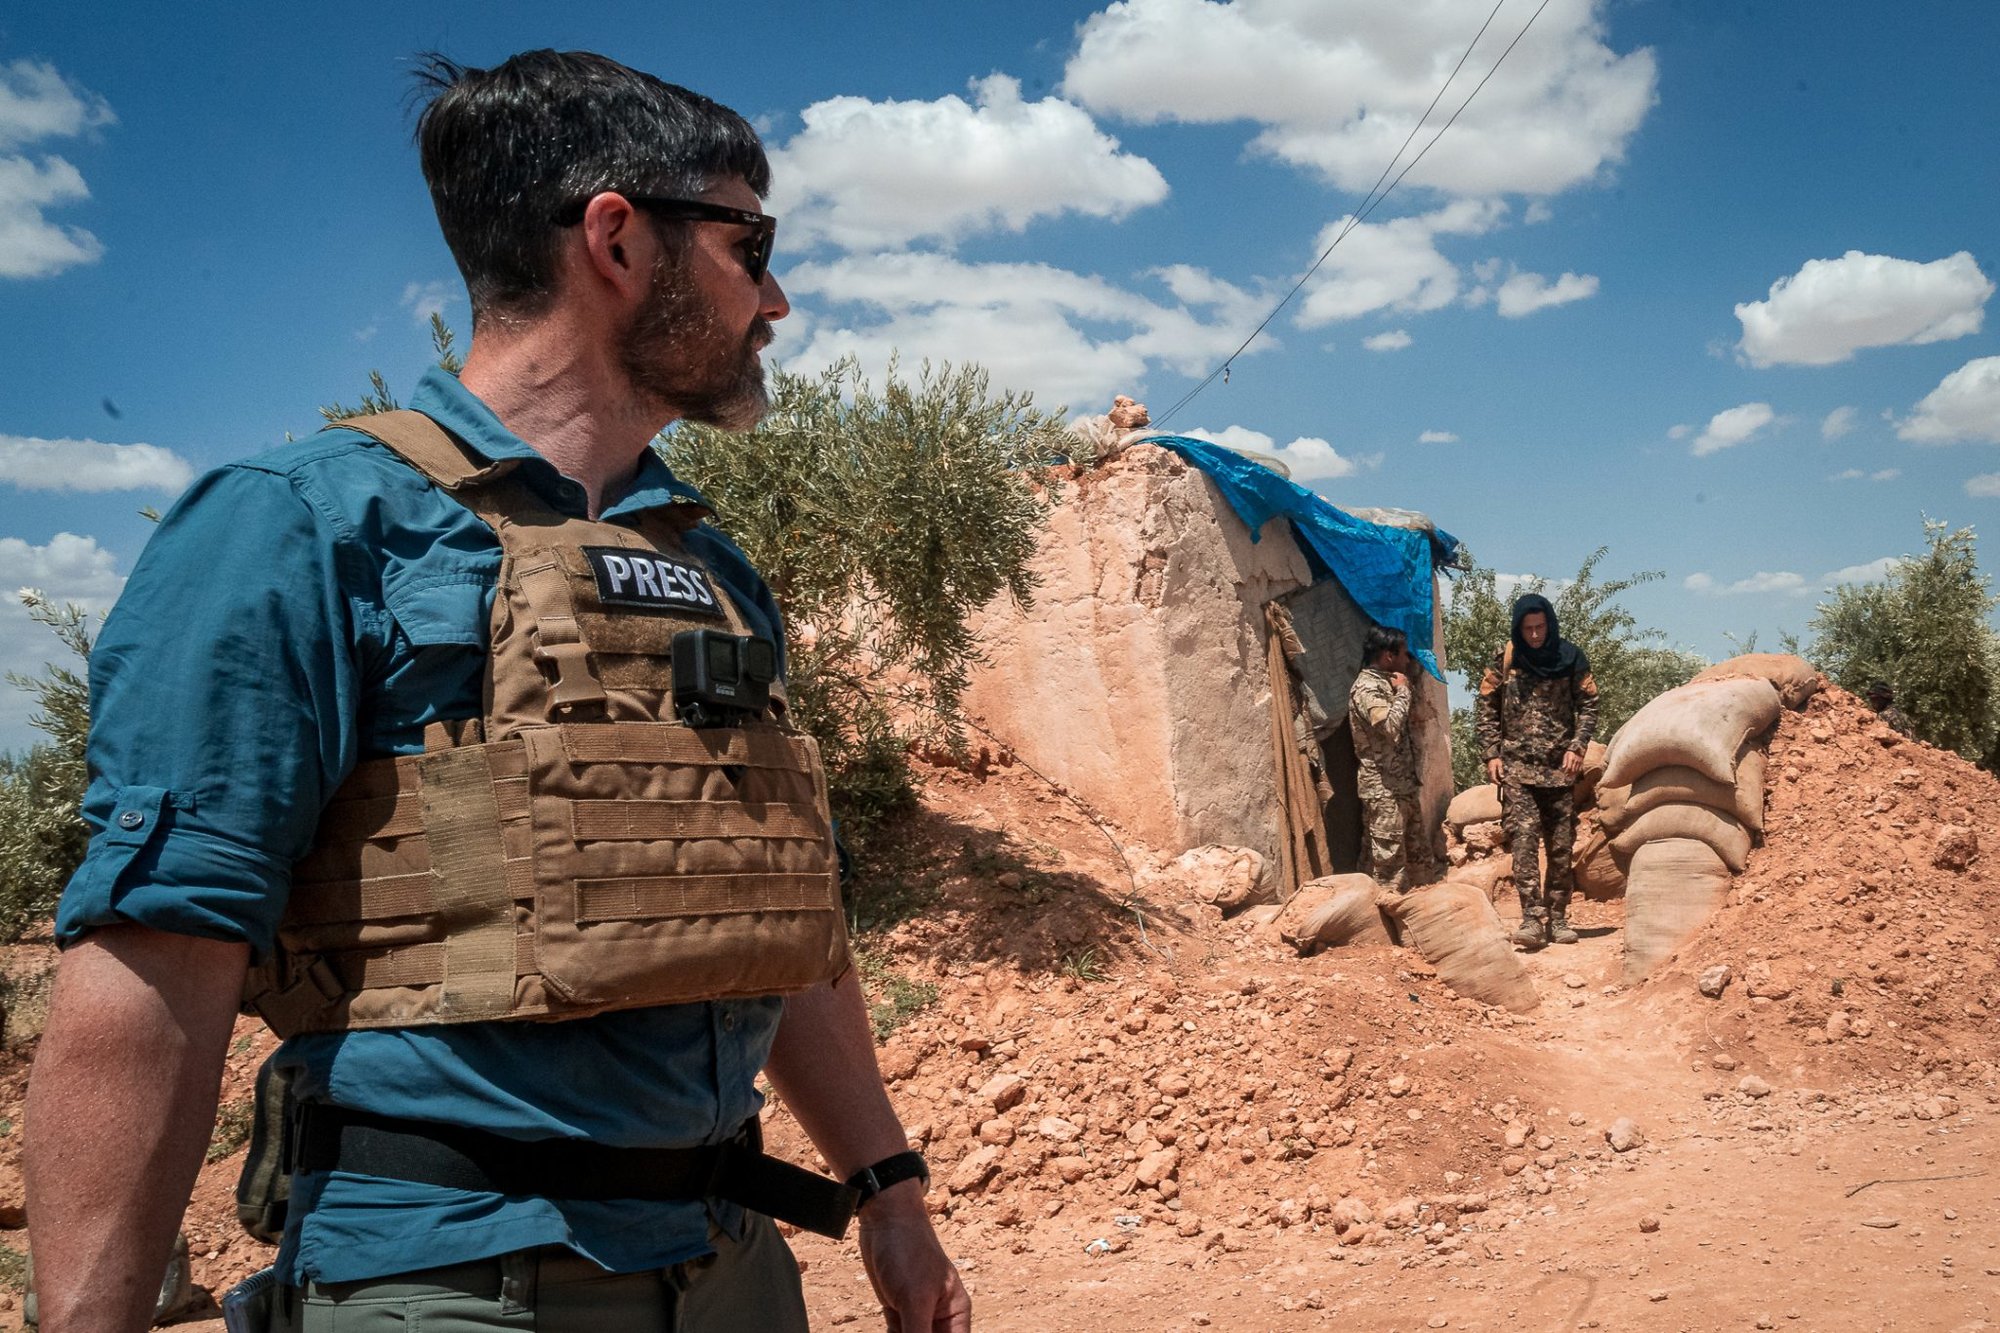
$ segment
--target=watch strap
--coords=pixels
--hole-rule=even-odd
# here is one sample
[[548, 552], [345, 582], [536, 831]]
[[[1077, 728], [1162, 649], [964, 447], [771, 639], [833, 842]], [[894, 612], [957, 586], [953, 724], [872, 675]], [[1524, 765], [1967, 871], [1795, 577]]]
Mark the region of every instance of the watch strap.
[[909, 1179], [920, 1179], [927, 1188], [930, 1178], [929, 1168], [922, 1154], [915, 1151], [905, 1151], [885, 1158], [861, 1170], [847, 1180], [846, 1185], [860, 1194], [857, 1207], [863, 1206], [883, 1190]]

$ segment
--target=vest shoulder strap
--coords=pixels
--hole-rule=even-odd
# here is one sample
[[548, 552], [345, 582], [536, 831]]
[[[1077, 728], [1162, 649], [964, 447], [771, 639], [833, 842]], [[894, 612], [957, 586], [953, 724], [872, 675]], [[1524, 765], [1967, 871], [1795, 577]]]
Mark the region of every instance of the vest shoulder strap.
[[1502, 663], [1502, 672], [1503, 676], [1512, 670], [1513, 662], [1513, 644], [1511, 640], [1503, 646]]
[[507, 459], [483, 463], [475, 461], [462, 444], [430, 417], [418, 411], [400, 409], [350, 418], [329, 425], [326, 429], [349, 429], [376, 439], [448, 492], [493, 480], [513, 470], [519, 460]]

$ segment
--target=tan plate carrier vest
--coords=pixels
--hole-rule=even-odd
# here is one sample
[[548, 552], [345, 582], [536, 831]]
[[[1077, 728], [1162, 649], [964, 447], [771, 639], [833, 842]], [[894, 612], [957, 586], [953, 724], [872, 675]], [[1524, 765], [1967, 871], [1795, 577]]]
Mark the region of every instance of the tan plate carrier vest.
[[[512, 476], [513, 459], [482, 465], [425, 415], [401, 410], [343, 424], [383, 442], [495, 529], [504, 552], [492, 612], [483, 719], [428, 727], [423, 754], [362, 762], [326, 806], [309, 853], [297, 863], [274, 957], [251, 971], [244, 999], [278, 1034], [503, 1019], [565, 1019], [613, 1009], [794, 992], [840, 974], [849, 959], [824, 774], [813, 738], [773, 721], [696, 730], [674, 717], [669, 641], [681, 629], [746, 630], [741, 615], [681, 539], [707, 511], [689, 503], [646, 514], [634, 528], [562, 515]], [[585, 547], [661, 555], [651, 569], [689, 608], [606, 604]]]

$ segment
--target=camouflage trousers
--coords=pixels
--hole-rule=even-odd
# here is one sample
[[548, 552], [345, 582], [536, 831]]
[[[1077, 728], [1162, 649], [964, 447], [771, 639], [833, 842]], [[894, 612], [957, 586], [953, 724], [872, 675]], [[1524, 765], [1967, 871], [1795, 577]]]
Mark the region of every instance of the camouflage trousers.
[[1362, 794], [1367, 835], [1369, 873], [1380, 888], [1396, 894], [1435, 881], [1437, 867], [1432, 842], [1423, 820], [1420, 795], [1414, 792], [1400, 795], [1382, 791]]
[[[1524, 919], [1566, 915], [1573, 891], [1572, 851], [1575, 826], [1573, 791], [1569, 786], [1551, 787], [1531, 786], [1508, 782], [1503, 789], [1503, 822], [1510, 838], [1515, 882], [1518, 890]], [[1540, 854], [1545, 851], [1547, 864], [1546, 880], [1541, 872]]]

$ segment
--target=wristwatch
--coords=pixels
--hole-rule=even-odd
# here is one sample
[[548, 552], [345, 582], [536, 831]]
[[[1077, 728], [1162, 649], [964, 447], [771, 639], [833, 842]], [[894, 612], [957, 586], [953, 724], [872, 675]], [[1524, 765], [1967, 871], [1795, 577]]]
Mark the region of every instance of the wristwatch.
[[909, 1179], [918, 1179], [928, 1188], [930, 1177], [929, 1167], [921, 1153], [914, 1151], [905, 1151], [885, 1158], [859, 1171], [845, 1182], [848, 1188], [858, 1191], [860, 1196], [856, 1208], [862, 1207], [883, 1190]]

